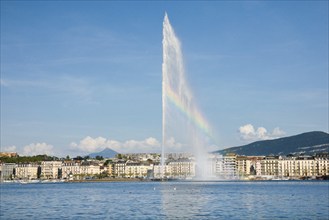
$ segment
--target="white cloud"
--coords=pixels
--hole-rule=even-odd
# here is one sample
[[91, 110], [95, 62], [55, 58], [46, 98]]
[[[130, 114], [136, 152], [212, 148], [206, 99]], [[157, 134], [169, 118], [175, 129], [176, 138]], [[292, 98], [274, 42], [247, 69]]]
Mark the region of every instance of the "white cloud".
[[154, 146], [158, 146], [159, 144], [159, 143], [155, 138], [151, 137], [150, 137], [145, 140], [148, 145]]
[[258, 127], [256, 130], [252, 124], [247, 124], [240, 127], [239, 130], [241, 140], [246, 141], [251, 141], [266, 140], [273, 139], [281, 137], [285, 135], [285, 132], [283, 131], [278, 127], [274, 128], [275, 129], [271, 132], [268, 132], [266, 128], [262, 127]]
[[53, 146], [46, 143], [32, 143], [28, 145], [26, 145], [23, 149], [23, 154], [26, 155], [31, 155], [29, 156], [36, 155], [41, 155], [45, 154], [49, 155], [53, 155]]
[[273, 136], [277, 137], [281, 137], [285, 135], [285, 132], [279, 129], [281, 128], [278, 127], [274, 128], [274, 129], [272, 133]]
[[267, 131], [264, 127], [260, 127], [258, 128], [257, 128], [256, 132], [257, 138], [261, 140], [268, 139], [268, 135]]
[[166, 151], [178, 151], [183, 148], [183, 144], [182, 144], [178, 142], [176, 142], [176, 140], [172, 137], [170, 138], [166, 141], [165, 146], [168, 150]]
[[161, 144], [158, 140], [152, 137], [147, 138], [143, 140], [128, 140], [124, 142], [116, 141], [117, 140], [112, 140], [101, 137], [93, 138], [89, 136], [87, 136], [78, 143], [74, 142], [70, 143], [71, 148], [85, 153], [97, 152], [101, 151], [106, 148], [110, 148], [120, 153], [149, 152], [159, 152]]
[[240, 134], [243, 135], [244, 139], [247, 139], [247, 137], [252, 136], [253, 136], [255, 135], [255, 131], [253, 126], [250, 124], [246, 124], [248, 125], [241, 126], [239, 129]]
[[93, 152], [97, 151], [102, 150], [106, 147], [107, 141], [105, 138], [99, 137], [95, 138], [95, 139], [89, 136], [88, 136], [81, 140], [79, 144], [77, 144], [73, 142], [71, 145], [73, 148], [78, 148], [83, 151], [88, 152]]
[[1, 151], [6, 152], [16, 152], [16, 148], [17, 149], [15, 145], [11, 146], [3, 147], [2, 146]]

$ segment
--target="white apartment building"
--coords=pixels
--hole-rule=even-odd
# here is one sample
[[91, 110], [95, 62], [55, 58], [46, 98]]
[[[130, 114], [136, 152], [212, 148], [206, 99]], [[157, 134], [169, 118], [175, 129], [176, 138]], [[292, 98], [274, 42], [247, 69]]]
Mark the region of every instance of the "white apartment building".
[[267, 156], [269, 157], [265, 157], [261, 162], [261, 175], [266, 176], [279, 176], [279, 163], [281, 169], [281, 164], [279, 162], [280, 158], [277, 156]]
[[89, 162], [71, 161], [63, 161], [65, 162], [57, 161], [47, 161], [46, 163], [42, 162], [41, 166], [42, 172], [41, 178], [42, 177], [50, 179], [59, 178], [70, 179], [74, 177], [79, 179], [80, 178], [87, 176], [91, 176], [95, 175], [100, 174], [100, 168], [99, 164]]
[[329, 159], [328, 155], [322, 154], [323, 155], [319, 155], [315, 156], [317, 175], [322, 176], [329, 176]]
[[109, 168], [111, 174], [109, 174], [115, 177], [125, 177], [126, 173], [125, 169], [126, 167], [126, 162], [124, 161], [119, 161], [115, 163], [110, 164], [111, 168]]
[[91, 162], [82, 162], [80, 168], [80, 175], [84, 176], [88, 176], [99, 175], [101, 173], [101, 169], [99, 168], [101, 168], [99, 164]]
[[60, 161], [42, 161], [41, 164], [41, 178], [46, 179], [58, 179], [58, 176], [59, 170], [61, 167], [62, 166], [62, 162]]
[[74, 177], [72, 176], [76, 176], [80, 175], [80, 167], [81, 163], [76, 161], [64, 161], [62, 164], [62, 178], [66, 179], [70, 179]]
[[238, 156], [233, 154], [229, 154], [224, 156], [220, 155], [216, 155], [212, 157], [213, 165], [213, 171], [216, 177], [228, 178], [236, 176], [240, 177], [244, 177], [252, 175], [254, 176], [291, 177], [299, 178], [304, 177], [329, 176], [329, 159], [327, 154], [321, 154], [314, 156], [301, 156], [293, 157], [271, 156]]
[[[297, 178], [304, 177], [312, 177], [329, 175], [329, 158], [324, 156], [322, 157], [317, 155], [315, 156], [303, 156], [291, 157], [273, 156], [265, 157], [261, 160], [257, 160], [256, 166], [256, 170], [257, 170], [257, 163], [260, 163], [261, 167], [261, 172], [259, 173], [263, 176], [286, 177], [293, 177]], [[246, 163], [253, 157], [246, 157]], [[245, 175], [252, 175], [247, 173], [246, 171]], [[256, 172], [256, 175], [259, 175], [257, 171]], [[241, 172], [241, 168], [238, 168]]]
[[243, 176], [253, 175], [260, 176], [261, 174], [261, 162], [264, 157], [260, 156], [260, 157], [255, 156], [249, 157], [251, 156], [237, 156], [236, 160], [237, 172], [238, 176], [242, 177]]
[[154, 178], [161, 178], [163, 177], [168, 178], [172, 178], [171, 167], [167, 165], [161, 166], [163, 165], [157, 164], [159, 165], [154, 165], [153, 174], [154, 172]]
[[329, 160], [325, 158], [317, 157], [304, 156], [301, 156], [297, 157], [285, 158], [281, 160], [280, 159], [279, 176], [292, 177], [305, 177], [318, 176], [329, 175]]
[[36, 179], [38, 178], [37, 174], [39, 165], [34, 163], [26, 163], [22, 164], [17, 164], [16, 168], [15, 169], [15, 178], [22, 179], [27, 179], [31, 180], [32, 179]]
[[212, 168], [213, 176], [220, 178], [226, 179], [235, 178], [237, 175], [238, 174], [237, 169], [237, 160], [236, 162], [237, 157], [236, 154], [228, 154], [224, 156], [219, 154], [217, 154], [213, 156], [212, 161]]
[[149, 170], [153, 170], [153, 164], [150, 164], [144, 163], [128, 160], [129, 161], [120, 160], [116, 162], [114, 162], [109, 164], [107, 169], [110, 176], [124, 178], [122, 177], [133, 178], [143, 178], [147, 176], [149, 171]]
[[163, 167], [160, 165], [154, 165], [153, 171], [155, 179], [156, 178], [162, 178], [162, 172], [164, 173], [164, 177], [167, 178], [182, 178], [180, 179], [190, 178], [195, 176], [195, 163], [191, 160], [182, 158], [180, 159], [174, 160], [167, 162], [167, 164]]
[[142, 164], [138, 162], [127, 161], [126, 165], [125, 166], [125, 177], [134, 178], [143, 178], [147, 177], [149, 170], [153, 170], [153, 163], [152, 165], [148, 165]]
[[195, 176], [195, 163], [188, 159], [177, 159], [179, 160], [172, 161], [168, 163], [168, 170], [170, 170], [170, 176], [176, 178], [189, 178]]

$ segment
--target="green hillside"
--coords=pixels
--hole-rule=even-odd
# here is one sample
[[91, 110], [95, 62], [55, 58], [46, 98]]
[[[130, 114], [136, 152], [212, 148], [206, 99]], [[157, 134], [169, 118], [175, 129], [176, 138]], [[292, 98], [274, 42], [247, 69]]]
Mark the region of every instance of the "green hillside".
[[235, 153], [239, 155], [244, 155], [248, 156], [255, 155], [255, 156], [277, 155], [300, 154], [313, 155], [316, 153], [325, 152], [329, 152], [329, 134], [324, 132], [314, 131], [293, 136], [287, 137], [271, 140], [267, 140], [254, 142], [246, 145], [235, 147], [228, 148], [223, 150], [216, 151], [216, 153], [224, 154], [229, 153]]

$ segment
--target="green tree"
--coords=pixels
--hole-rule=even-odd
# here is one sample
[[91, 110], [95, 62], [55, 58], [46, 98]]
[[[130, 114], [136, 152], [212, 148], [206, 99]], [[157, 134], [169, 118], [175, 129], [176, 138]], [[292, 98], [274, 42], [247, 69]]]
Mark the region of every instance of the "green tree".
[[61, 179], [62, 177], [62, 168], [58, 168], [58, 179]]
[[41, 175], [42, 169], [39, 165], [37, 169], [37, 179], [40, 179]]
[[33, 156], [26, 156], [8, 157], [0, 157], [0, 161], [6, 163], [28, 163], [33, 162], [50, 161], [59, 160], [59, 158], [46, 155], [37, 155]]
[[111, 160], [106, 160], [103, 165], [106, 166], [113, 161]]
[[102, 160], [105, 159], [101, 156], [96, 156], [95, 159], [98, 160]]
[[75, 160], [82, 160], [85, 159], [80, 156], [78, 156], [72, 159]]

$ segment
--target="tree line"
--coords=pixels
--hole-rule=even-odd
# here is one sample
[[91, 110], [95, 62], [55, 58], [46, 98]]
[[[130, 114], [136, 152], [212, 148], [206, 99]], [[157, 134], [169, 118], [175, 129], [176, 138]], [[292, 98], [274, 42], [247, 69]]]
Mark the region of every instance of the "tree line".
[[[39, 163], [42, 161], [54, 161], [73, 160], [79, 160], [81, 161], [90, 159], [92, 159], [88, 156], [83, 157], [79, 156], [72, 158], [71, 159], [68, 155], [66, 158], [61, 158], [54, 156], [49, 156], [45, 154], [44, 155], [26, 156], [8, 157], [0, 157], [0, 162], [7, 163]], [[101, 156], [96, 156], [95, 159], [98, 160], [102, 160], [105, 159]]]

